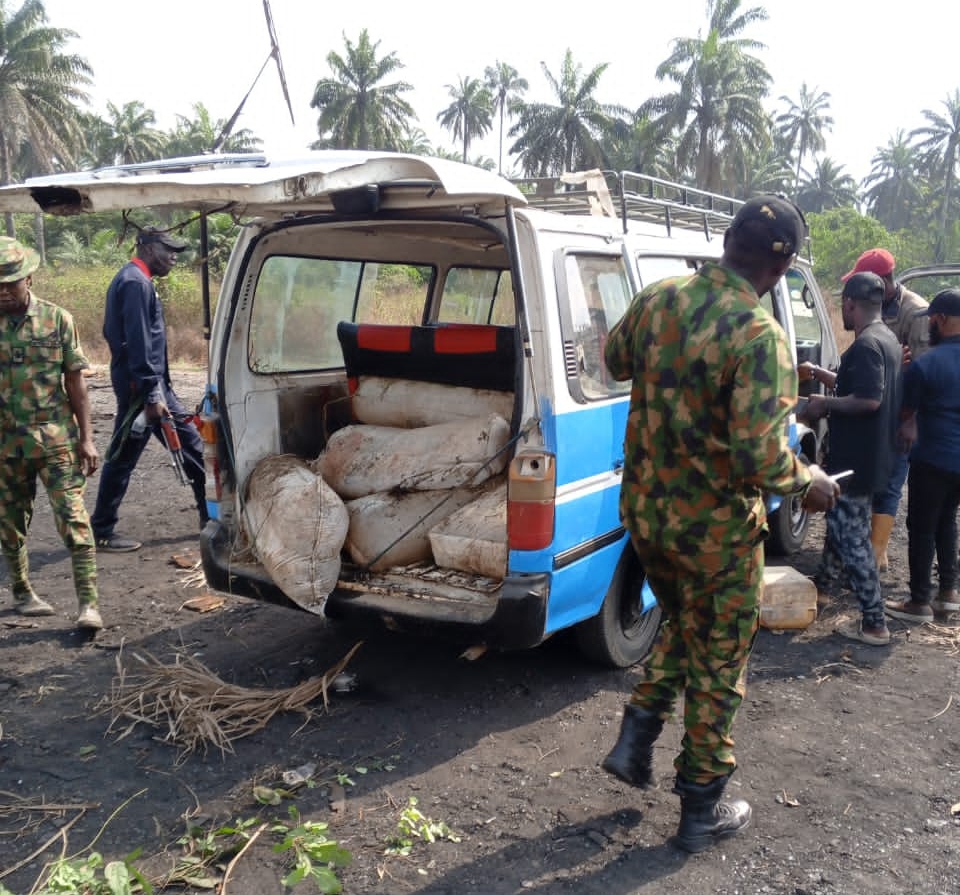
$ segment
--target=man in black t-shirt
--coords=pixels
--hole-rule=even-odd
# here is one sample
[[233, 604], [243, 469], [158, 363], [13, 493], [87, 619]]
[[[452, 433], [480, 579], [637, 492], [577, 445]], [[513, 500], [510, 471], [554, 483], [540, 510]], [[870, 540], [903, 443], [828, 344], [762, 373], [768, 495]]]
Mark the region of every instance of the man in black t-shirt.
[[810, 396], [803, 417], [811, 422], [830, 414], [830, 435], [826, 471], [831, 474], [852, 469], [853, 475], [843, 481], [843, 494], [826, 516], [826, 537], [816, 581], [819, 589], [828, 589], [844, 571], [860, 604], [862, 618], [836, 627], [839, 634], [874, 646], [889, 643], [890, 635], [886, 624], [876, 561], [871, 541], [872, 497], [886, 485], [892, 463], [900, 400], [901, 346], [883, 320], [881, 311], [885, 285], [878, 275], [866, 272], [853, 274], [843, 286], [842, 313], [845, 329], [855, 331], [855, 341], [843, 354], [837, 374], [804, 363], [799, 375], [817, 379], [836, 394]]

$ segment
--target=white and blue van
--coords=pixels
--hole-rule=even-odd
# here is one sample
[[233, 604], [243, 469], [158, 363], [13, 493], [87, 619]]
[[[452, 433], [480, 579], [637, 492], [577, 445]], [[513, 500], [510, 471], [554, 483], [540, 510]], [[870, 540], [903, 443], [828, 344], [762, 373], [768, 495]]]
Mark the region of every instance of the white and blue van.
[[[200, 537], [203, 564], [209, 585], [227, 592], [320, 612], [330, 619], [371, 618], [396, 626], [432, 626], [499, 649], [531, 648], [559, 630], [572, 628], [585, 655], [621, 668], [644, 658], [659, 626], [659, 612], [617, 512], [630, 384], [611, 380], [602, 362], [605, 336], [643, 285], [720, 257], [723, 233], [739, 202], [637, 174], [597, 172], [513, 183], [472, 166], [414, 155], [327, 151], [288, 161], [257, 155], [206, 156], [37, 179], [0, 190], [0, 210], [69, 213], [153, 206], [173, 214], [231, 212], [243, 225], [223, 278], [210, 332], [208, 385], [202, 414], [211, 520]], [[426, 467], [453, 429], [473, 432], [474, 419], [503, 421], [477, 429], [488, 450], [472, 516], [473, 497], [418, 524], [410, 561], [387, 565], [357, 560], [357, 551], [343, 548], [335, 583], [319, 607], [295, 600], [268, 569], [248, 507], [250, 478], [268, 457], [294, 456], [321, 475], [325, 456], [348, 437], [353, 483], [377, 480], [378, 495], [342, 497], [350, 512], [349, 545], [365, 540], [378, 525], [386, 551], [400, 546], [414, 529], [382, 507], [405, 499], [420, 462]], [[836, 346], [826, 309], [807, 261], [802, 259], [763, 301], [796, 345], [797, 359], [835, 366]], [[790, 552], [802, 543], [807, 518], [797, 504], [772, 507], [770, 548]], [[790, 424], [794, 447], [812, 461], [821, 453], [823, 433]], [[297, 516], [296, 502], [281, 501], [282, 528], [291, 540], [317, 522]], [[420, 515], [427, 517], [454, 492], [424, 467], [437, 503]], [[394, 427], [398, 444], [363, 455], [361, 446]], [[402, 466], [408, 471], [390, 488], [390, 472]]]

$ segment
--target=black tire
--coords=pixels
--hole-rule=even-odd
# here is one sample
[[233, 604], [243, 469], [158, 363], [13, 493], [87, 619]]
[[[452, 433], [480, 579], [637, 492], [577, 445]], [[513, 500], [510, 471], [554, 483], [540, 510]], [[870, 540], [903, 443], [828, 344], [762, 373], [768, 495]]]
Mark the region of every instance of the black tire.
[[768, 517], [770, 533], [765, 547], [767, 554], [775, 556], [787, 556], [801, 549], [805, 540], [810, 523], [810, 515], [802, 506], [802, 502], [799, 496], [784, 497], [776, 511]]
[[660, 628], [661, 609], [658, 604], [643, 613], [640, 596], [645, 574], [632, 545], [628, 544], [618, 565], [600, 611], [597, 615], [578, 624], [575, 629], [578, 648], [583, 655], [592, 661], [612, 667], [625, 668], [637, 663], [647, 656]]

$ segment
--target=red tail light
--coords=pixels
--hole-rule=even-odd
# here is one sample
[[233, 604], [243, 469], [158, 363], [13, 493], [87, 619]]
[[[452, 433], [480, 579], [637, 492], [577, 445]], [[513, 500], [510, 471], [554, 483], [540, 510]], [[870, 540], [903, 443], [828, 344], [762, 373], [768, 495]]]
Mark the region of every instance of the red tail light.
[[215, 413], [201, 414], [199, 418], [199, 428], [203, 446], [204, 465], [206, 478], [206, 499], [211, 502], [220, 502], [222, 495], [218, 453], [219, 445], [219, 415]]
[[510, 464], [508, 488], [507, 521], [509, 550], [539, 550], [547, 548], [553, 541], [555, 520], [556, 468], [554, 455], [538, 451], [526, 451], [516, 455]]

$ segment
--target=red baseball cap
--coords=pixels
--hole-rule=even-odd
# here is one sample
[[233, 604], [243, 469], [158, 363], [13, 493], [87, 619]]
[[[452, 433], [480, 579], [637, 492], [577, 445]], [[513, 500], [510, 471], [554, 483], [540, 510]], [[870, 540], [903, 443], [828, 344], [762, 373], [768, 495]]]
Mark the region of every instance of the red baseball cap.
[[893, 272], [895, 265], [895, 258], [887, 249], [875, 248], [866, 251], [860, 255], [853, 269], [840, 278], [843, 283], [856, 273], [870, 272], [885, 278]]

